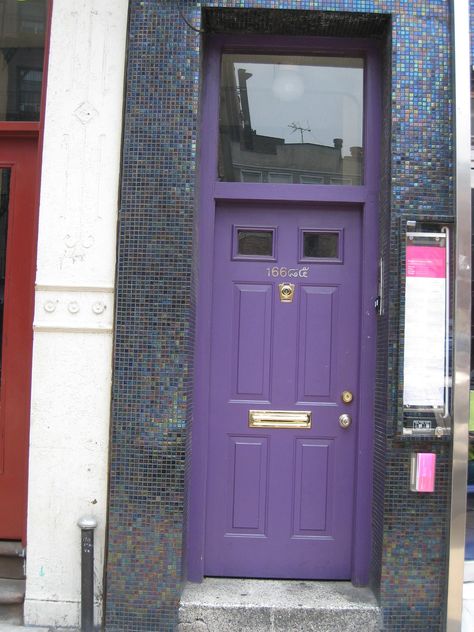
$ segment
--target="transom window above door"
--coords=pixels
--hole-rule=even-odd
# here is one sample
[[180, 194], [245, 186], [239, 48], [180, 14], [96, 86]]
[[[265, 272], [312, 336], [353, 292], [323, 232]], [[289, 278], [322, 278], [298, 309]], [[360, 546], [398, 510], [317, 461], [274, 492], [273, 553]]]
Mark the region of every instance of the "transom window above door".
[[0, 66], [2, 70], [0, 81], [0, 121], [39, 121], [40, 117], [47, 10], [48, 4], [47, 0], [28, 0], [28, 2], [15, 0], [1, 0], [0, 5]]
[[363, 122], [364, 96], [364, 59], [357, 57], [233, 54], [222, 54], [220, 99], [218, 176], [221, 181], [229, 181], [293, 184], [363, 185]]

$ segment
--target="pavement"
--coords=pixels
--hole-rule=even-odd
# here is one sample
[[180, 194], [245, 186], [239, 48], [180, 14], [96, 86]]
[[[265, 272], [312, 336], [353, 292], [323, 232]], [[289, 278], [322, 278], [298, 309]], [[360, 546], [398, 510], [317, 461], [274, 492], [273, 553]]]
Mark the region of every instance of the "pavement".
[[46, 626], [26, 626], [19, 623], [22, 619], [22, 604], [14, 604], [10, 605], [2, 604], [0, 607], [0, 632], [80, 632], [79, 628], [74, 628], [70, 627], [66, 628], [62, 627]]
[[61, 627], [61, 628], [46, 626], [48, 627], [40, 626], [25, 626], [13, 621], [12, 622], [4, 621], [0, 621], [0, 632], [80, 632], [80, 628], [70, 628], [72, 627], [65, 628]]

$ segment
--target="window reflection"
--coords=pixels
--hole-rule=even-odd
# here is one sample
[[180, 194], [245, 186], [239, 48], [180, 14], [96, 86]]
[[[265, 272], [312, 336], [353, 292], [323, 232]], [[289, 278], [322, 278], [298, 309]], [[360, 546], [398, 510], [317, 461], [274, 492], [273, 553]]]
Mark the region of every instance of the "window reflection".
[[256, 256], [262, 256], [271, 257], [273, 254], [273, 231], [257, 230], [251, 230], [239, 229], [237, 232], [238, 244], [237, 255]]
[[339, 255], [339, 233], [329, 233], [318, 231], [303, 231], [303, 258], [337, 258]]
[[219, 180], [226, 181], [313, 184], [357, 185], [363, 182], [363, 60], [358, 58], [316, 57], [269, 55], [240, 55], [224, 54], [222, 59], [220, 109]]
[[46, 11], [46, 0], [25, 0], [21, 2], [14, 0], [0, 0], [0, 120], [38, 121], [40, 114], [41, 90], [42, 81]]
[[9, 199], [10, 177], [10, 169], [4, 168], [0, 168], [0, 376], [2, 367], [2, 344], [3, 324], [4, 304], [5, 290], [6, 268], [6, 257], [7, 239], [8, 219]]

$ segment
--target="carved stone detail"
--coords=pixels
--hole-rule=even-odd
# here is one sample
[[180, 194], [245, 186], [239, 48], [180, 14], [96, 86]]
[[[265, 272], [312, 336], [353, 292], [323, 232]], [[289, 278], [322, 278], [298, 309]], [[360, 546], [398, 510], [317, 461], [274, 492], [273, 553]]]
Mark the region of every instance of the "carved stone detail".
[[93, 303], [92, 308], [93, 313], [97, 315], [101, 314], [105, 311], [106, 307], [106, 305], [101, 301], [97, 301]]
[[48, 313], [52, 313], [56, 310], [57, 304], [57, 299], [56, 301], [52, 300], [48, 300], [44, 302], [43, 306], [44, 310]]
[[66, 248], [61, 258], [61, 264], [67, 259], [71, 259], [73, 262], [85, 260], [86, 250], [89, 249], [94, 244], [95, 238], [90, 234], [83, 236], [82, 231], [76, 238], [68, 234], [64, 236], [64, 241]]
[[68, 304], [67, 308], [70, 313], [73, 314], [77, 314], [80, 310], [80, 306], [78, 302], [76, 301], [70, 301]]
[[60, 331], [100, 333], [110, 333], [113, 328], [113, 288], [47, 286], [43, 285], [36, 289], [36, 303], [34, 325], [35, 331]]
[[85, 100], [74, 112], [76, 118], [84, 125], [86, 125], [98, 115], [98, 111], [94, 107], [93, 105], [86, 101]]

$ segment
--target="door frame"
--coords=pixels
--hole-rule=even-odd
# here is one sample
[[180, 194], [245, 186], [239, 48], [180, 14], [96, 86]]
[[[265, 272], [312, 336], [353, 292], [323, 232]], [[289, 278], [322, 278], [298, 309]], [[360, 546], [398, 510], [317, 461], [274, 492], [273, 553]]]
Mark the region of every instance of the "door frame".
[[[23, 522], [20, 537], [23, 547], [27, 542], [27, 513], [28, 491], [29, 442], [30, 422], [31, 388], [33, 344], [33, 321], [36, 263], [39, 217], [39, 204], [41, 180], [42, 153], [44, 132], [44, 115], [46, 104], [46, 97], [48, 78], [48, 65], [53, 5], [54, 0], [46, 0], [46, 15], [44, 35], [44, 46], [40, 110], [39, 121], [20, 121], [16, 120], [0, 121], [0, 146], [4, 140], [19, 141], [27, 137], [35, 142], [35, 175], [29, 186], [33, 189], [34, 199], [34, 205], [31, 212], [28, 236], [31, 246], [28, 262], [23, 263], [28, 267], [30, 278], [27, 303], [29, 312], [28, 341], [29, 348], [23, 358], [21, 371], [27, 390], [26, 397], [28, 406], [27, 415], [25, 421], [23, 452], [24, 493], [21, 501], [23, 508]], [[12, 179], [10, 183], [10, 191], [12, 191], [15, 167], [15, 160], [7, 157], [2, 161], [0, 167], [12, 167]]]
[[[21, 523], [14, 527], [8, 521], [1, 534], [2, 539], [26, 540], [28, 449], [33, 328], [34, 292], [37, 228], [37, 190], [35, 181], [38, 171], [38, 140], [36, 130], [25, 130], [20, 134], [1, 134], [0, 139], [0, 168], [11, 169], [6, 250], [6, 268], [3, 327], [2, 371], [0, 393], [0, 428], [6, 441], [9, 434], [9, 449], [17, 451], [16, 467], [18, 487], [12, 488], [6, 502], [16, 504], [18, 517]], [[21, 311], [23, 318], [14, 317], [17, 310]], [[25, 181], [30, 182], [30, 187], [24, 185]]]
[[[195, 253], [196, 285], [196, 323], [192, 437], [188, 488], [187, 552], [187, 579], [199, 582], [203, 580], [206, 506], [208, 430], [210, 395], [211, 321], [213, 298], [213, 252], [215, 210], [217, 201], [243, 200], [278, 202], [336, 204], [344, 207], [362, 209], [361, 311], [358, 420], [366, 420], [357, 427], [352, 556], [352, 581], [356, 584], [368, 584], [371, 559], [373, 440], [376, 344], [376, 316], [374, 304], [377, 293], [378, 220], [379, 216], [381, 111], [379, 42], [363, 39], [231, 35], [205, 38], [202, 67], [204, 79], [202, 87], [199, 162], [199, 206], [196, 219], [198, 246]], [[222, 52], [293, 54], [363, 55], [366, 61], [364, 95], [364, 184], [359, 186], [222, 182], [217, 181], [220, 60]]]

